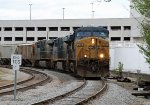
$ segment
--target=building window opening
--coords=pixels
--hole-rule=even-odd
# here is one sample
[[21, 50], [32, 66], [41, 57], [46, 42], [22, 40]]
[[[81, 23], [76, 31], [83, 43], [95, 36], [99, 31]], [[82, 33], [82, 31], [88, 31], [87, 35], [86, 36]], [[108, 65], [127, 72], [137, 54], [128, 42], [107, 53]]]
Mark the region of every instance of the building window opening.
[[47, 38], [46, 37], [38, 37], [38, 40], [42, 40]]
[[121, 37], [111, 37], [111, 41], [120, 41], [121, 39]]
[[23, 37], [15, 37], [15, 41], [23, 41]]
[[4, 27], [4, 31], [12, 31], [12, 27]]
[[124, 30], [131, 30], [131, 26], [124, 26]]
[[107, 29], [109, 27], [105, 26], [98, 26], [98, 27]]
[[124, 37], [124, 41], [130, 41], [130, 37]]
[[111, 30], [117, 31], [115, 30], [121, 30], [121, 26], [111, 26]]
[[79, 28], [81, 27], [73, 27], [73, 31], [74, 31]]
[[61, 31], [70, 31], [70, 27], [61, 27]]
[[46, 31], [46, 27], [37, 27], [37, 30], [40, 31]]
[[58, 27], [49, 27], [49, 31], [58, 31]]
[[12, 37], [4, 37], [4, 41], [12, 41]]
[[34, 41], [34, 37], [27, 37], [27, 41]]
[[58, 37], [49, 37], [49, 39], [56, 39]]
[[0, 30], [1, 32], [1, 28], [0, 26]]
[[26, 31], [35, 31], [35, 27], [28, 27], [27, 26]]
[[106, 26], [102, 26], [103, 28], [108, 29], [108, 27]]
[[1, 38], [0, 36], [0, 40], [1, 42]]
[[15, 27], [15, 31], [23, 31], [23, 27]]

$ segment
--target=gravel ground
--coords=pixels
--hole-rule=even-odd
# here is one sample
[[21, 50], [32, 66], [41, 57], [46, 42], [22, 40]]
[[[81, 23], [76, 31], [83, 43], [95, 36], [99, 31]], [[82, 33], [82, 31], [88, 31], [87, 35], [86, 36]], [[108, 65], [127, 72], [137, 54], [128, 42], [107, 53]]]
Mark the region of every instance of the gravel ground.
[[[6, 68], [4, 68], [0, 67], [0, 72], [1, 70], [2, 74], [0, 77], [0, 83], [1, 81], [0, 85], [2, 85], [0, 86], [12, 83], [14, 80], [14, 78], [15, 74], [13, 73], [15, 73], [14, 70]], [[30, 75], [23, 72], [17, 71], [17, 81], [21, 81], [26, 79], [30, 77]], [[10, 82], [5, 82], [5, 81], [9, 81]], [[4, 81], [4, 82], [3, 83], [3, 81]]]
[[75, 81], [70, 81], [72, 82], [67, 83], [69, 82], [66, 82], [60, 85], [54, 86], [53, 87], [51, 83], [50, 83], [44, 86], [40, 86], [35, 89], [32, 89], [22, 93], [23, 92], [20, 92], [18, 93], [16, 99], [17, 97], [17, 101], [13, 101], [13, 95], [9, 95], [1, 97], [0, 98], [0, 105], [30, 105], [37, 102], [42, 101], [46, 99], [53, 98], [60, 95], [70, 91], [78, 87], [83, 84], [83, 82]]
[[[137, 92], [137, 91], [132, 89], [135, 87], [137, 87], [136, 83], [135, 82], [136, 79], [134, 78], [132, 78], [130, 79], [135, 81], [130, 83], [122, 82], [118, 82], [115, 80], [110, 79], [112, 80], [107, 80], [111, 83], [113, 83], [118, 85], [127, 90], [131, 93], [133, 92]], [[142, 103], [143, 101], [142, 105], [150, 105], [150, 99], [145, 99], [145, 98], [141, 96], [142, 97], [136, 97], [138, 101], [139, 99]]]
[[[14, 96], [13, 95], [9, 95], [1, 97], [0, 98], [0, 105], [30, 105], [36, 102], [43, 100], [45, 100], [45, 98], [51, 98], [64, 93], [68, 91], [72, 90], [77, 87], [81, 85], [84, 82], [81, 82], [77, 81], [74, 77], [67, 75], [69, 74], [59, 73], [54, 71], [50, 71], [45, 69], [41, 72], [47, 73], [55, 79], [52, 82], [43, 86], [39, 86], [35, 89], [32, 89], [25, 92], [18, 92], [17, 97], [17, 101], [15, 101], [13, 100]], [[88, 103], [90, 105], [150, 105], [150, 103], [146, 101], [135, 97], [131, 95], [131, 91], [126, 89], [126, 85], [122, 85], [124, 86], [122, 87], [114, 83], [108, 83], [109, 88], [108, 88], [107, 92], [103, 94], [103, 95]]]
[[129, 91], [113, 83], [108, 83], [108, 87], [109, 87], [106, 93], [105, 93], [100, 97], [99, 98], [99, 99], [94, 100], [88, 103], [88, 105], [144, 105], [141, 103], [144, 103], [140, 100], [137, 99], [139, 98], [137, 98], [132, 95], [131, 94]]
[[9, 95], [0, 97], [0, 105], [30, 105], [39, 101], [45, 100], [47, 98], [52, 98], [65, 93], [74, 89], [78, 87], [84, 83], [77, 80], [73, 77], [69, 76], [66, 74], [62, 73], [58, 73], [54, 71], [44, 70], [42, 72], [46, 73], [52, 77], [53, 79], [53, 81], [43, 86], [39, 86], [35, 89], [31, 89], [25, 92], [18, 92], [17, 95], [16, 99], [18, 100], [14, 101], [14, 97], [13, 95]]
[[87, 85], [85, 87], [78, 91], [73, 94], [69, 95], [66, 97], [55, 102], [49, 105], [74, 105], [84, 100], [98, 92], [102, 87], [102, 85], [100, 81], [92, 81], [88, 80], [87, 83]]
[[[1, 79], [6, 80], [14, 80], [14, 72], [15, 74], [14, 70], [6, 68], [1, 68], [0, 66], [0, 71], [3, 72], [3, 77], [2, 75]], [[25, 79], [23, 78], [28, 78], [30, 75], [23, 72], [17, 71], [17, 79], [20, 80]]]
[[63, 73], [55, 71], [44, 69], [43, 73], [44, 72], [48, 74], [53, 75], [57, 77], [58, 77], [61, 82], [67, 82], [73, 80], [78, 80], [76, 78], [65, 73]]

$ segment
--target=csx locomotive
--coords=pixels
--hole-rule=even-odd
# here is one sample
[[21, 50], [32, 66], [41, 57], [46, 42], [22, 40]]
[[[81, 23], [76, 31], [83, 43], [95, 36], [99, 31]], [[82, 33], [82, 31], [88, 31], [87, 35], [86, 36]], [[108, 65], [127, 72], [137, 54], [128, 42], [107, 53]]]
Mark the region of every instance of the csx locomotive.
[[[48, 40], [43, 40], [39, 41], [34, 44], [25, 46], [26, 45], [21, 45], [17, 47], [17, 50], [16, 50], [18, 54], [22, 54], [23, 58], [23, 62], [27, 62], [31, 61], [33, 65], [37, 67], [37, 66], [55, 69], [60, 69], [68, 71], [72, 71], [75, 75], [78, 75], [82, 77], [105, 77], [109, 75], [109, 40], [108, 42], [109, 36], [109, 31], [106, 29], [102, 27], [81, 27], [77, 29], [76, 29], [72, 35], [67, 35], [69, 36]], [[30, 56], [25, 55], [30, 53]], [[21, 49], [25, 48], [24, 49], [24, 50]]]

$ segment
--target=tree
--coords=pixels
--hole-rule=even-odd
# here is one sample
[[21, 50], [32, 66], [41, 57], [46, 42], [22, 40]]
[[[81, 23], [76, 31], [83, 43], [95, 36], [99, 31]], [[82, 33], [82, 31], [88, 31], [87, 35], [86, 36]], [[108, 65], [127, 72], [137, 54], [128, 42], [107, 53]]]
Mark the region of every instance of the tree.
[[116, 77], [121, 77], [122, 78], [123, 77], [122, 72], [123, 74], [123, 63], [119, 62], [118, 61], [118, 66], [115, 70], [114, 68], [114, 74], [118, 76]]
[[143, 17], [143, 21], [141, 23], [141, 32], [143, 36], [144, 45], [138, 45], [140, 49], [141, 53], [143, 53], [145, 56], [146, 61], [150, 64], [150, 0], [132, 0], [133, 4], [132, 7], [138, 11]]
[[150, 0], [132, 0], [133, 6], [132, 7], [134, 8], [141, 14], [145, 17], [146, 17], [150, 18]]

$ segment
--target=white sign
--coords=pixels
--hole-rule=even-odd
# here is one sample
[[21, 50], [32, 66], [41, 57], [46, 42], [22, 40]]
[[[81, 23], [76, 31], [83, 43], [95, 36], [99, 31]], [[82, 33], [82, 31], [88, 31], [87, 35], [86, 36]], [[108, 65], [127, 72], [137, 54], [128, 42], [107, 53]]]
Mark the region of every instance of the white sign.
[[19, 65], [13, 65], [13, 70], [19, 70]]
[[21, 57], [23, 56], [16, 54], [12, 54], [11, 57], [11, 65], [21, 65], [22, 64], [22, 60]]

